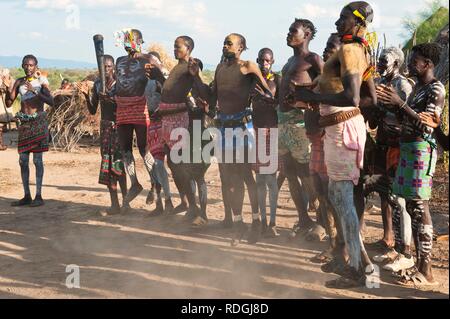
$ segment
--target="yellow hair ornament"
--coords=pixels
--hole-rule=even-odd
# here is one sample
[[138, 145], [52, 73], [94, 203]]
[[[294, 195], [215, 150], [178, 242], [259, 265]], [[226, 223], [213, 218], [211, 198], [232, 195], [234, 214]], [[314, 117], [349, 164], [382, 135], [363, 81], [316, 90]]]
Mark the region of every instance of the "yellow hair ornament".
[[129, 33], [129, 37], [131, 43], [133, 40], [133, 34], [130, 28], [128, 31]]
[[364, 22], [365, 18], [357, 9], [353, 11], [353, 14], [357, 17], [363, 20]]
[[365, 39], [366, 39], [368, 43], [371, 48], [376, 48], [378, 44], [378, 37], [376, 32], [369, 32], [365, 35]]

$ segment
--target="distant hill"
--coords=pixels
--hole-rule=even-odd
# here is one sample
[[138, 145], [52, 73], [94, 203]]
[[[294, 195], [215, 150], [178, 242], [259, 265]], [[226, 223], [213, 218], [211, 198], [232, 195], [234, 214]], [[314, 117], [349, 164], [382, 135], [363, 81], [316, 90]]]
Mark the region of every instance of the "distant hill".
[[[419, 25], [416, 31], [416, 42], [417, 44], [429, 42], [434, 41], [435, 38], [438, 31], [442, 29], [445, 25], [449, 23], [449, 9], [445, 8], [446, 7], [441, 7], [433, 14]], [[407, 51], [411, 49], [413, 45], [413, 36], [406, 44], [403, 48], [404, 51]]]
[[[97, 67], [97, 65], [93, 63], [86, 62], [80, 61], [66, 60], [50, 59], [42, 58], [38, 57], [39, 62], [39, 66], [44, 69], [46, 68], [69, 69], [92, 69]], [[7, 68], [11, 68], [20, 67], [23, 57], [15, 56], [0, 56], [0, 65]]]

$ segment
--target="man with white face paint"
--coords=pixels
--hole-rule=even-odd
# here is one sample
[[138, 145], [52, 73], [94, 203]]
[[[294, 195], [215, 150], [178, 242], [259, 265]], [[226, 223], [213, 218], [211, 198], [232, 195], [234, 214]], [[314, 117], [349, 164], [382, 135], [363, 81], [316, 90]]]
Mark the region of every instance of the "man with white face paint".
[[[404, 199], [391, 195], [392, 183], [399, 160], [400, 148], [399, 141], [401, 129], [397, 113], [389, 106], [379, 102], [377, 115], [371, 123], [373, 127], [377, 126], [376, 147], [374, 162], [374, 174], [384, 175], [389, 183], [385, 188], [375, 187], [380, 195], [384, 232], [383, 238], [376, 243], [381, 247], [382, 253], [373, 257], [376, 262], [392, 261], [383, 267], [388, 270], [397, 271], [409, 268], [415, 264], [411, 255], [410, 246], [412, 236], [411, 219], [406, 210]], [[381, 76], [376, 84], [391, 86], [405, 101], [412, 92], [412, 85], [409, 80], [400, 74], [400, 69], [404, 62], [404, 55], [401, 49], [394, 47], [390, 47], [383, 50], [378, 61], [377, 68]]]
[[404, 62], [404, 54], [402, 50], [396, 47], [390, 47], [385, 49], [381, 52], [377, 67], [381, 77], [378, 84], [392, 85], [397, 91], [401, 91], [409, 95], [412, 90], [412, 85], [407, 78], [400, 74], [400, 69]]

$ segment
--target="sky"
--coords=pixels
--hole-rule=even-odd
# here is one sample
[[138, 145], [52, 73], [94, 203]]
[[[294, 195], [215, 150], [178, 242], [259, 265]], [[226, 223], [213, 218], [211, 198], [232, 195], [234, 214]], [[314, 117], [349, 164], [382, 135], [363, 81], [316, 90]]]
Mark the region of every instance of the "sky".
[[[0, 25], [6, 39], [0, 47], [0, 55], [9, 55], [22, 56], [30, 53], [40, 57], [82, 61], [96, 63], [92, 38], [93, 34], [102, 34], [105, 39], [105, 52], [117, 57], [123, 55], [123, 48], [115, 46], [113, 33], [124, 28], [137, 28], [142, 31], [146, 45], [157, 42], [163, 45], [171, 52], [175, 38], [180, 35], [189, 35], [195, 40], [193, 56], [201, 59], [205, 64], [216, 65], [220, 59], [223, 40], [228, 33], [236, 32], [246, 36], [248, 49], [241, 58], [254, 61], [260, 48], [269, 47], [275, 52], [275, 69], [280, 68], [292, 54], [292, 49], [286, 46], [286, 35], [289, 27], [295, 18], [306, 18], [313, 22], [318, 31], [310, 46], [311, 51], [321, 54], [330, 33], [335, 31], [334, 21], [338, 18], [341, 8], [350, 1], [310, 0], [229, 0], [223, 1], [209, 0], [0, 0]], [[386, 33], [387, 45], [402, 45], [406, 39], [406, 32], [402, 27], [402, 19], [409, 16], [413, 17], [422, 9], [426, 7], [426, 0], [413, 1], [407, 0], [368, 0], [374, 9], [375, 17], [371, 30], [376, 32], [381, 40]]]

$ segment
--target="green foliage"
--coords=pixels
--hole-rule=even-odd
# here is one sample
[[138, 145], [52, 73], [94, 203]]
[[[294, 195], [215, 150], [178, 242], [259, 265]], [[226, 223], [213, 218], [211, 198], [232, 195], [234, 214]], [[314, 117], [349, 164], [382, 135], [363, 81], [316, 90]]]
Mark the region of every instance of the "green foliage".
[[[409, 36], [411, 37], [402, 50], [408, 51], [413, 47], [414, 35], [415, 32], [416, 44], [430, 42], [434, 41], [438, 33], [445, 25], [449, 23], [449, 10], [446, 3], [445, 5], [443, 0], [433, 0], [426, 9], [419, 13], [416, 18], [407, 18], [403, 20], [403, 25]], [[448, 135], [449, 129], [448, 83], [447, 82], [446, 87], [447, 94], [445, 103], [441, 118], [442, 123], [441, 124], [443, 131]], [[449, 152], [443, 152], [442, 158], [444, 163], [444, 167], [448, 170], [449, 160]]]
[[[48, 78], [50, 85], [50, 89], [53, 90], [59, 89], [61, 82], [61, 78], [67, 78], [71, 82], [75, 82], [80, 81], [87, 77], [88, 75], [96, 72], [96, 70], [82, 69], [45, 69], [44, 72], [48, 73]], [[12, 77], [16, 79], [25, 75], [21, 68], [15, 68], [10, 70]]]
[[[55, 90], [60, 88], [61, 81], [61, 77], [69, 79], [70, 82], [76, 82], [82, 80], [88, 76], [88, 75], [96, 72], [96, 70], [78, 69], [44, 69], [43, 72], [48, 73], [48, 78], [51, 90]], [[22, 68], [13, 68], [9, 70], [12, 78], [17, 79], [25, 75]], [[13, 113], [20, 111], [20, 97], [19, 95], [12, 107], [13, 109]]]
[[415, 30], [426, 20], [442, 7], [444, 7], [444, 4], [442, 0], [433, 0], [427, 4], [427, 7], [423, 10], [417, 13], [416, 17], [414, 18], [413, 18], [409, 16], [402, 21], [403, 25], [403, 26], [408, 33], [408, 36], [412, 36]]
[[202, 73], [203, 81], [208, 84], [209, 84], [213, 81], [214, 77], [215, 71], [207, 70], [203, 70]]
[[403, 49], [406, 51], [411, 49], [413, 45], [413, 36], [416, 31], [416, 44], [422, 43], [433, 42], [437, 34], [449, 21], [449, 9], [443, 6], [441, 0], [435, 0], [429, 5], [428, 9], [420, 13], [417, 18], [406, 18], [403, 22], [403, 26], [411, 38], [407, 42]]
[[20, 97], [18, 97], [14, 102], [12, 106], [12, 113], [15, 114], [20, 111], [21, 107]]

